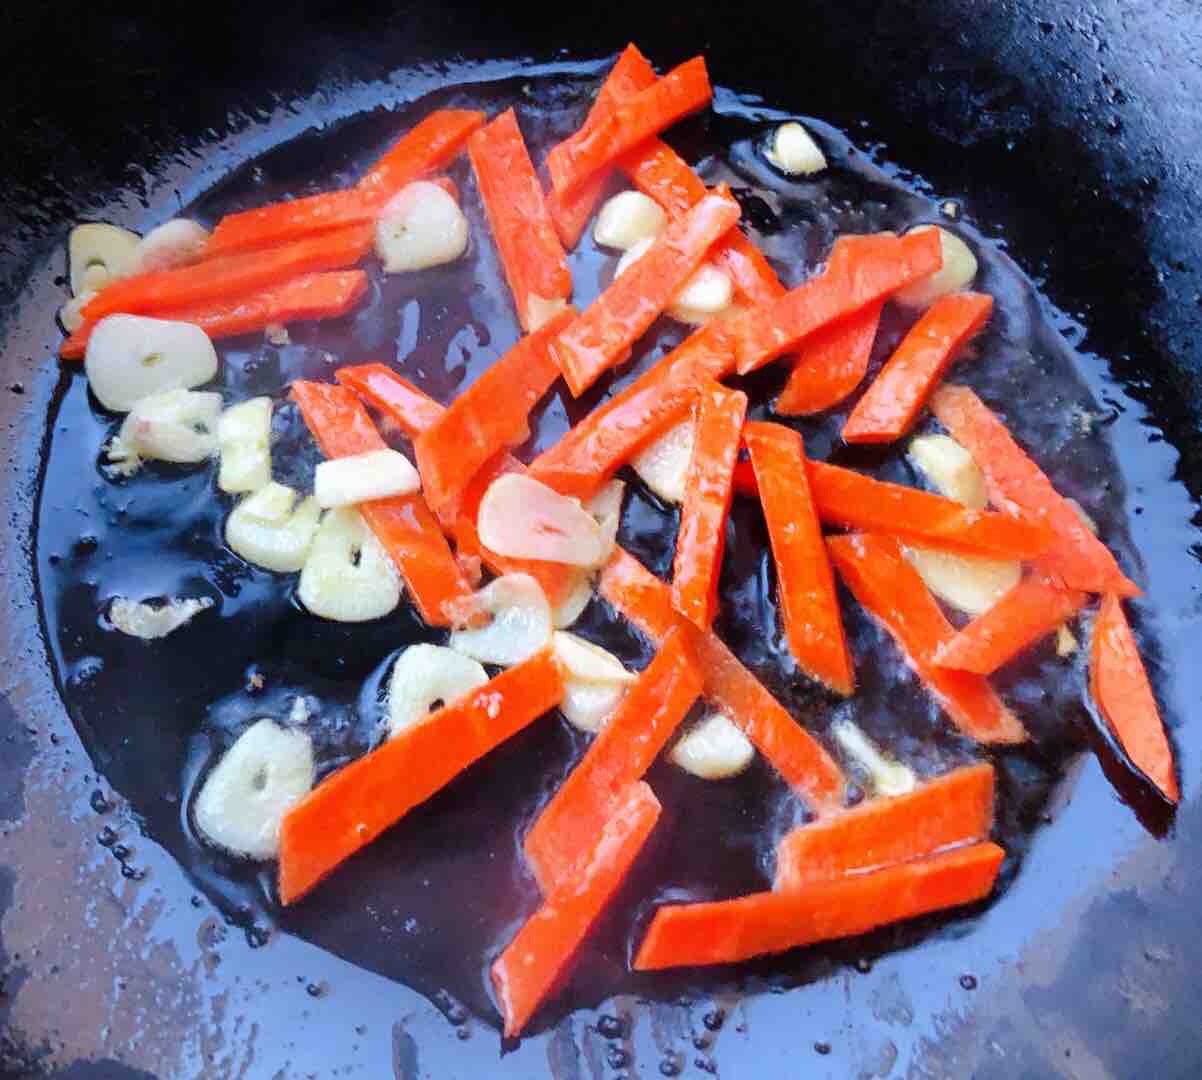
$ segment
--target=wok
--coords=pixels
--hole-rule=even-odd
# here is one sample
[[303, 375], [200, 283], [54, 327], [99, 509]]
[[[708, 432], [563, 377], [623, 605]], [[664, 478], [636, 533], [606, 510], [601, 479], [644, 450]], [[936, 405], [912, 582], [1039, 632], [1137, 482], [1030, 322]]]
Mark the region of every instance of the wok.
[[[708, 1071], [727, 1076], [1197, 1076], [1202, 1063], [1196, 1008], [1202, 997], [1196, 925], [1202, 819], [1198, 796], [1202, 686], [1195, 639], [1202, 610], [1202, 541], [1195, 527], [1202, 486], [1202, 288], [1196, 223], [1202, 210], [1202, 15], [1188, 3], [1034, 2], [882, 5], [851, 0], [840, 5], [695, 5], [676, 11], [610, 5], [538, 16], [503, 6], [277, 10], [268, 5], [116, 17], [89, 5], [23, 6], [7, 13], [0, 96], [6, 145], [0, 190], [0, 327], [5, 605], [0, 614], [5, 664], [0, 702], [0, 1072], [14, 1076], [121, 1077], [363, 1075], [570, 1078]], [[962, 202], [968, 215], [1043, 285], [1070, 340], [1094, 357], [1092, 387], [1109, 410], [1114, 442], [1139, 449], [1124, 459], [1125, 496], [1148, 590], [1139, 610], [1156, 686], [1173, 728], [1185, 798], [1173, 821], [1121, 804], [1093, 756], [1077, 758], [1057, 788], [1017, 879], [996, 904], [950, 933], [853, 967], [834, 952], [808, 980], [779, 979], [779, 967], [676, 1000], [617, 998], [572, 1014], [499, 1056], [496, 1033], [440, 1003], [281, 932], [264, 937], [221, 917], [97, 770], [64, 710], [47, 658], [30, 557], [37, 487], [59, 383], [53, 324], [67, 226], [88, 217], [139, 226], [168, 217], [250, 157], [305, 130], [380, 104], [398, 105], [458, 72], [489, 79], [536, 61], [587, 74], [632, 36], [662, 65], [704, 49], [714, 82], [831, 122]], [[106, 826], [126, 838], [127, 853], [96, 842]]]

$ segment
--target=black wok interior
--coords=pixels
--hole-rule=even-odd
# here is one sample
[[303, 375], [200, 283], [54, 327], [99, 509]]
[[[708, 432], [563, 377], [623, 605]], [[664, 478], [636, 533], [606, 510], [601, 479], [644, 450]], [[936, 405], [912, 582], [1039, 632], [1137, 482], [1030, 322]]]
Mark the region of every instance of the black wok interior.
[[[8, 144], [0, 175], [0, 340], [3, 344], [5, 441], [11, 445], [4, 497], [12, 512], [3, 550], [18, 597], [28, 595], [29, 509], [55, 370], [48, 321], [41, 339], [28, 330], [50, 274], [27, 281], [61, 245], [68, 224], [110, 204], [115, 190], [149, 198], [150, 177], [179, 175], [187, 202], [221, 175], [204, 173], [204, 159], [273, 112], [333, 89], [386, 80], [395, 68], [459, 59], [591, 60], [614, 52], [632, 37], [663, 66], [704, 49], [714, 83], [756, 93], [775, 106], [821, 117], [930, 181], [936, 194], [956, 198], [982, 233], [1005, 238], [1010, 253], [1087, 332], [1073, 343], [1106, 359], [1128, 410], [1139, 403], [1181, 459], [1155, 480], [1183, 482], [1195, 509], [1202, 492], [1202, 287], [1198, 267], [1202, 16], [1179, 3], [1139, 13], [1124, 4], [952, 3], [940, 5], [810, 4], [749, 8], [702, 4], [677, 14], [611, 6], [547, 17], [510, 8], [282, 10], [191, 11], [144, 19], [110, 16], [85, 5], [10, 11], [0, 79], [0, 113]], [[1192, 1076], [1200, 1056], [1194, 1011], [1202, 979], [1185, 960], [1195, 949], [1189, 911], [1200, 875], [1189, 866], [1202, 832], [1193, 784], [1199, 755], [1178, 732], [1185, 802], [1167, 839], [1146, 838], [1091, 893], [1087, 915], [1069, 914], [1059, 895], [991, 915], [990, 934], [1003, 935], [1043, 911], [1057, 965], [1002, 964], [974, 996], [958, 995], [955, 1024], [924, 1026], [919, 963], [869, 974], [832, 965], [828, 992], [846, 1001], [820, 1010], [767, 981], [752, 982], [756, 1008], [726, 1000], [645, 1006], [630, 998], [556, 1027], [497, 1061], [495, 1036], [483, 1028], [463, 1042], [454, 1009], [399, 1008], [392, 1023], [358, 1023], [355, 979], [287, 968], [295, 1029], [246, 1035], [247, 1055], [225, 1044], [207, 1062], [210, 1075], [332, 1074], [336, 1065], [356, 1063], [369, 1075], [613, 1076], [654, 1074], [665, 1061], [696, 1072], [696, 1055], [725, 1075], [890, 1075], [901, 1043], [918, 1075], [957, 1075], [962, 1061], [980, 1076], [1074, 1075], [1073, 1052], [1120, 1075]], [[128, 987], [89, 988], [42, 1025], [10, 1021], [43, 960], [15, 953], [0, 924], [0, 1067], [6, 1075], [171, 1076], [162, 1037], [134, 1039], [122, 1054], [55, 1054], [55, 1045], [84, 1045], [62, 1032], [126, 1010]], [[33, 802], [32, 776], [77, 739], [50, 689], [31, 606], [17, 599], [3, 616], [13, 670], [0, 707], [0, 822], [17, 822]], [[165, 933], [194, 938], [210, 1004], [243, 963], [259, 963], [241, 931], [191, 904], [187, 883], [160, 876], [149, 884], [181, 899], [180, 912], [152, 931], [129, 919], [145, 953]], [[104, 822], [77, 802], [103, 786], [79, 751], [63, 765], [62, 829], [46, 828], [47, 843], [93, 837]], [[10, 843], [0, 831], [0, 913], [38, 891], [22, 885], [49, 873], [47, 853]], [[1177, 631], [1198, 619], [1197, 568], [1187, 563], [1176, 593], [1164, 582], [1149, 598], [1170, 597], [1156, 624]], [[46, 955], [106, 947], [46, 912]], [[1021, 1024], [1012, 1013], [1015, 1000], [1034, 1001], [1056, 1023]], [[180, 1007], [144, 1021], [183, 1032], [195, 1015]], [[600, 1016], [651, 1016], [615, 1041]], [[1198, 679], [1179, 677], [1173, 699], [1197, 709]], [[1182, 523], [1165, 541], [1177, 553], [1198, 537]], [[184, 976], [148, 970], [129, 975], [149, 987]], [[733, 1015], [719, 1039], [706, 1023], [721, 1008]], [[1112, 799], [1087, 778], [1075, 798]], [[1165, 669], [1189, 652], [1163, 644]], [[1055, 873], [1042, 873], [1037, 888], [1064, 889]]]

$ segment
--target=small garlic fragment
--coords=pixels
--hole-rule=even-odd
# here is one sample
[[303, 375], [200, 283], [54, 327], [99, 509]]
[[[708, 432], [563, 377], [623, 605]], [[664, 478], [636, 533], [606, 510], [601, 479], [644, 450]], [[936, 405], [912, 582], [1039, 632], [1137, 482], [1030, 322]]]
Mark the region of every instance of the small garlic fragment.
[[320, 506], [327, 508], [351, 505], [372, 500], [415, 493], [420, 487], [420, 479], [417, 471], [405, 456], [394, 449], [387, 448], [318, 463], [315, 471], [314, 492]]
[[452, 262], [464, 254], [468, 241], [468, 222], [457, 202], [444, 188], [432, 182], [419, 180], [406, 185], [386, 205], [377, 220], [375, 234], [375, 248], [387, 274], [416, 271]]
[[106, 223], [87, 223], [73, 227], [68, 240], [68, 256], [71, 291], [76, 296], [101, 289], [111, 281], [134, 272], [140, 238], [132, 231]]
[[553, 625], [555, 629], [566, 629], [577, 621], [592, 600], [594, 589], [591, 573], [586, 570], [579, 570], [576, 576], [573, 585], [553, 611]]
[[569, 302], [562, 298], [545, 298], [537, 294], [531, 293], [527, 298], [526, 327], [528, 333], [534, 333], [558, 314], [567, 308]]
[[390, 737], [419, 722], [436, 709], [451, 704], [488, 681], [487, 674], [479, 662], [445, 646], [419, 643], [405, 649], [394, 663], [388, 686], [388, 720]]
[[729, 308], [734, 298], [733, 283], [728, 275], [709, 262], [703, 262], [686, 283], [682, 290], [676, 294], [667, 313], [676, 320], [692, 325], [703, 325]]
[[596, 519], [575, 500], [562, 495], [530, 476], [514, 472], [501, 475], [490, 484], [479, 504], [477, 526], [480, 540], [484, 547], [502, 556], [548, 561], [583, 567], [593, 567], [600, 561], [602, 552], [600, 528]]
[[854, 722], [842, 718], [831, 725], [831, 735], [846, 754], [863, 767], [868, 775], [870, 784], [874, 793], [883, 796], [902, 795], [914, 790], [917, 785], [916, 775], [910, 768], [885, 755]]
[[680, 504], [684, 498], [687, 475], [692, 454], [695, 432], [694, 421], [689, 417], [674, 425], [640, 451], [631, 461], [631, 465], [642, 480], [660, 499], [671, 504]]
[[597, 520], [600, 532], [601, 550], [599, 564], [607, 562], [615, 549], [620, 526], [625, 487], [625, 482], [618, 480], [610, 480], [600, 489], [586, 505], [586, 509]]
[[893, 299], [902, 306], [913, 309], [925, 309], [943, 296], [966, 289], [973, 283], [978, 271], [977, 259], [965, 242], [952, 232], [935, 225], [924, 225], [913, 228], [912, 233], [921, 233], [936, 229], [940, 235], [943, 264], [939, 270], [909, 285], [895, 293]]
[[1001, 560], [949, 552], [941, 550], [903, 545], [903, 553], [934, 595], [955, 609], [975, 617], [984, 613], [1020, 582], [1022, 575], [1022, 563], [1012, 560]]
[[131, 315], [109, 315], [97, 323], [87, 342], [84, 365], [92, 392], [103, 407], [114, 412], [127, 412], [142, 398], [165, 391], [191, 389], [210, 381], [217, 373], [218, 359], [212, 343], [203, 330], [192, 324]]
[[483, 663], [510, 666], [522, 662], [550, 644], [552, 632], [552, 616], [550, 606], [539, 583], [530, 575], [518, 573], [500, 576], [475, 595], [475, 609], [492, 615], [491, 623], [481, 628], [455, 630], [450, 637], [449, 646], [459, 652]]
[[780, 125], [774, 133], [770, 145], [765, 154], [769, 162], [788, 175], [812, 175], [822, 171], [827, 167], [827, 161], [821, 149], [807, 130], [799, 122], [791, 121]]
[[143, 601], [133, 601], [121, 596], [114, 598], [108, 607], [107, 618], [113, 628], [127, 635], [147, 640], [162, 638], [188, 623], [195, 615], [214, 606], [214, 601], [211, 597], [191, 598], [174, 598], [162, 604], [153, 604]]
[[552, 646], [565, 674], [565, 690], [560, 710], [569, 722], [580, 730], [595, 732], [600, 730], [620, 704], [628, 687], [637, 678], [618, 659], [606, 650], [574, 634], [557, 631], [552, 636]]
[[391, 559], [357, 510], [347, 507], [326, 511], [313, 537], [312, 545], [302, 567], [297, 587], [297, 597], [310, 613], [327, 620], [354, 623], [380, 618], [392, 611], [400, 602], [401, 590], [397, 572]]
[[985, 509], [988, 499], [984, 474], [967, 449], [946, 434], [915, 436], [910, 442], [907, 453], [911, 461], [939, 493], [972, 509]]
[[272, 473], [270, 448], [271, 420], [273, 404], [269, 397], [257, 397], [239, 403], [225, 410], [217, 422], [217, 437], [220, 453], [218, 484], [221, 490], [231, 493], [253, 492], [270, 482]]
[[599, 732], [617, 710], [625, 696], [627, 689], [624, 684], [615, 682], [605, 683], [566, 679], [564, 685], [564, 694], [559, 706], [560, 711], [572, 726], [582, 731], [593, 733]]
[[239, 502], [227, 519], [225, 530], [226, 543], [238, 555], [249, 563], [277, 572], [285, 573], [300, 570], [306, 561], [321, 512], [315, 499], [310, 496], [297, 502], [297, 494], [293, 489], [273, 481]]
[[[222, 406], [222, 399], [219, 393], [174, 389], [141, 398], [134, 404], [122, 425], [118, 438], [119, 453], [132, 453], [135, 457], [184, 464], [198, 463], [212, 456], [217, 450], [217, 428]], [[116, 458], [110, 447], [110, 460]]]
[[636, 676], [625, 667], [614, 655], [603, 648], [573, 633], [562, 631], [555, 631], [552, 636], [552, 644], [557, 658], [570, 678], [589, 682], [630, 684], [636, 681]]
[[1067, 658], [1075, 654], [1079, 648], [1079, 643], [1076, 637], [1072, 632], [1067, 623], [1058, 626], [1056, 638], [1056, 650], [1058, 657]]
[[644, 239], [654, 238], [667, 226], [667, 216], [663, 209], [650, 197], [636, 190], [625, 190], [615, 195], [605, 202], [598, 213], [594, 227], [594, 239], [598, 245], [625, 251]]
[[145, 272], [172, 269], [198, 261], [203, 254], [210, 235], [208, 230], [195, 221], [184, 219], [172, 219], [151, 230], [139, 241], [135, 255], [136, 272]]
[[713, 712], [706, 716], [677, 741], [670, 754], [672, 762], [691, 775], [708, 780], [724, 779], [741, 773], [750, 765], [755, 755], [754, 747], [740, 728], [721, 712]]

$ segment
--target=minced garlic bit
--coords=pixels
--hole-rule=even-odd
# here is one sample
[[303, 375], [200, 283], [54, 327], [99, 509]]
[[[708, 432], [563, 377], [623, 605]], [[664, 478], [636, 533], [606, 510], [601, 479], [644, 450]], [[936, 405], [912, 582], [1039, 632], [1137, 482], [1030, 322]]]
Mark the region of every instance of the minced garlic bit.
[[148, 640], [164, 637], [187, 623], [197, 614], [214, 606], [214, 601], [211, 597], [189, 598], [174, 598], [164, 604], [153, 604], [143, 601], [132, 601], [123, 597], [117, 597], [111, 602], [108, 612], [108, 620], [115, 629], [130, 636]]

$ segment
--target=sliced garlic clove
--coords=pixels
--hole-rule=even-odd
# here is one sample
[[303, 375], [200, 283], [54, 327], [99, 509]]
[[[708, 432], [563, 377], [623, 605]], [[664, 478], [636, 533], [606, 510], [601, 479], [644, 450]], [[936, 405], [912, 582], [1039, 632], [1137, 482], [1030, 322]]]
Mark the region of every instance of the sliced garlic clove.
[[375, 232], [375, 248], [387, 274], [416, 271], [452, 262], [464, 254], [468, 241], [468, 222], [456, 200], [439, 185], [428, 181], [416, 181], [405, 186], [385, 207], [377, 220]]
[[895, 293], [893, 299], [902, 306], [913, 309], [925, 309], [940, 297], [969, 288], [975, 279], [978, 271], [977, 259], [965, 242], [953, 233], [936, 225], [922, 225], [910, 231], [920, 233], [936, 229], [940, 235], [942, 258], [941, 268], [934, 273], [909, 285]]
[[601, 730], [619, 707], [627, 691], [626, 684], [613, 682], [605, 683], [591, 682], [567, 678], [564, 682], [564, 694], [559, 706], [561, 712], [571, 725], [580, 730], [595, 733]]
[[420, 489], [420, 479], [417, 471], [404, 455], [393, 449], [382, 449], [351, 456], [324, 461], [318, 464], [315, 471], [314, 492], [319, 504], [324, 508], [347, 506], [366, 501], [414, 493]]
[[270, 443], [273, 402], [269, 397], [258, 397], [244, 401], [225, 410], [218, 419], [217, 434], [220, 457], [218, 484], [221, 490], [232, 493], [254, 492], [270, 482], [272, 473]]
[[679, 321], [698, 326], [703, 325], [729, 309], [734, 297], [733, 284], [730, 277], [711, 263], [704, 261], [674, 298], [668, 310], [670, 316]]
[[694, 423], [691, 418], [682, 421], [670, 428], [643, 449], [630, 462], [635, 471], [651, 491], [664, 501], [671, 504], [678, 504], [683, 501], [688, 470], [692, 454], [695, 431]]
[[172, 269], [198, 261], [202, 256], [210, 235], [208, 230], [195, 221], [184, 219], [172, 219], [151, 230], [139, 241], [135, 255], [135, 265], [137, 272], [145, 272]]
[[637, 676], [627, 669], [614, 655], [603, 648], [577, 635], [563, 631], [556, 631], [552, 636], [552, 645], [557, 658], [568, 676], [579, 681], [603, 683], [614, 682], [625, 685], [635, 682]]
[[142, 398], [132, 407], [121, 427], [119, 437], [120, 445], [140, 458], [184, 464], [201, 462], [217, 451], [216, 431], [222, 408], [222, 399], [219, 393], [175, 389]]
[[63, 328], [67, 333], [72, 334], [82, 328], [84, 321], [82, 309], [98, 294], [94, 291], [85, 291], [73, 297], [61, 306], [59, 310], [59, 320]]
[[553, 625], [555, 629], [566, 629], [576, 622], [591, 602], [594, 592], [592, 576], [589, 572], [582, 570], [578, 574], [572, 586], [563, 599], [553, 610]]
[[755, 755], [755, 749], [744, 733], [723, 713], [715, 712], [706, 716], [677, 742], [670, 753], [672, 762], [690, 774], [702, 779], [713, 780], [729, 778], [743, 772], [751, 763]]
[[551, 644], [552, 618], [550, 606], [538, 582], [527, 574], [509, 574], [497, 578], [475, 595], [474, 609], [492, 615], [492, 622], [481, 628], [456, 630], [450, 635], [449, 646], [459, 652], [483, 663], [509, 666], [522, 662]]
[[310, 736], [301, 731], [287, 729], [267, 718], [258, 720], [243, 732], [208, 774], [193, 807], [193, 819], [197, 830], [207, 841], [235, 855], [259, 861], [274, 858], [278, 852], [280, 828], [285, 814], [311, 791], [316, 777]]
[[86, 346], [84, 365], [91, 389], [103, 407], [115, 412], [127, 412], [140, 398], [174, 389], [190, 389], [210, 381], [217, 373], [218, 361], [214, 345], [202, 329], [191, 324], [131, 315], [111, 315], [99, 321], [93, 330]]
[[625, 489], [625, 482], [618, 480], [611, 480], [605, 484], [587, 504], [586, 509], [597, 520], [600, 532], [601, 548], [599, 564], [607, 562], [615, 549], [620, 525]]
[[562, 298], [545, 298], [537, 294], [531, 293], [527, 300], [527, 333], [534, 333], [553, 318], [568, 307], [568, 301]]
[[583, 567], [594, 567], [602, 556], [600, 528], [596, 519], [583, 508], [577, 500], [564, 496], [530, 476], [516, 472], [502, 475], [490, 484], [479, 504], [477, 526], [480, 540], [484, 547], [502, 556], [554, 562]]
[[318, 617], [339, 622], [362, 622], [382, 617], [392, 611], [400, 602], [401, 592], [399, 579], [393, 563], [358, 511], [351, 508], [338, 508], [326, 512], [313, 538], [312, 545], [302, 567], [296, 595], [307, 610]]
[[451, 704], [488, 681], [488, 676], [480, 663], [450, 648], [420, 642], [405, 649], [394, 664], [388, 687], [388, 720], [390, 737], [419, 722], [436, 709]]
[[214, 606], [214, 601], [211, 597], [191, 598], [174, 598], [163, 604], [152, 604], [144, 601], [136, 602], [123, 597], [115, 597], [108, 608], [107, 619], [113, 628], [127, 635], [147, 640], [162, 638], [188, 623], [196, 615]]
[[604, 203], [597, 216], [594, 228], [594, 240], [599, 245], [625, 251], [644, 239], [653, 238], [663, 231], [667, 224], [667, 216], [663, 209], [650, 197], [636, 190], [626, 190], [615, 195]]
[[614, 274], [615, 279], [621, 276], [649, 250], [654, 243], [655, 237], [649, 236], [640, 240], [625, 250], [617, 263]]
[[807, 130], [799, 122], [791, 121], [779, 126], [773, 135], [765, 154], [769, 162], [788, 175], [812, 175], [822, 171], [827, 167], [827, 161], [821, 149]]
[[314, 498], [308, 497], [297, 503], [297, 493], [292, 489], [276, 482], [269, 482], [266, 486], [240, 501], [227, 519], [225, 531], [226, 544], [238, 555], [249, 563], [277, 572], [286, 573], [300, 570], [305, 563], [317, 528], [321, 511]]
[[903, 553], [935, 596], [957, 610], [973, 616], [981, 615], [988, 610], [1020, 581], [1022, 574], [1021, 562], [965, 555], [939, 550], [903, 545]]
[[69, 275], [72, 293], [77, 296], [89, 291], [96, 292], [113, 280], [130, 274], [136, 265], [138, 248], [140, 240], [137, 234], [126, 229], [106, 223], [88, 223], [73, 227], [68, 240]]
[[927, 480], [939, 493], [972, 509], [984, 509], [988, 502], [987, 492], [984, 474], [967, 449], [946, 434], [921, 435], [912, 439], [907, 452], [911, 461]]
[[831, 725], [831, 734], [843, 751], [866, 771], [872, 791], [879, 796], [897, 796], [913, 791], [917, 785], [916, 775], [910, 768], [885, 755], [852, 720], [841, 719]]

